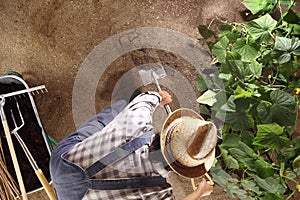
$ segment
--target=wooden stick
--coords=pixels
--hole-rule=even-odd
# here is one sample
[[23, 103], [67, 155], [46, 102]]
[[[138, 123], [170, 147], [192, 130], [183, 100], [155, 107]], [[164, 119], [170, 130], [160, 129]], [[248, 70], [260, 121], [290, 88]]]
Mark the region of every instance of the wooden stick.
[[205, 173], [205, 175], [208, 179], [209, 181], [209, 185], [213, 186], [214, 184], [214, 182], [208, 173]]
[[191, 179], [192, 186], [194, 191], [197, 189], [194, 178]]
[[[208, 173], [205, 173], [205, 175], [208, 179], [208, 181], [209, 179], [208, 184], [212, 186], [214, 185], [214, 182]], [[197, 189], [194, 178], [191, 179], [192, 186], [194, 191]]]
[[4, 127], [5, 134], [9, 148], [10, 154], [12, 158], [13, 163], [16, 174], [20, 189], [22, 197], [23, 200], [28, 200], [27, 194], [26, 191], [23, 180], [20, 169], [16, 155], [13, 144], [11, 136], [9, 129], [8, 123], [7, 123], [6, 119], [2, 119], [3, 129]]

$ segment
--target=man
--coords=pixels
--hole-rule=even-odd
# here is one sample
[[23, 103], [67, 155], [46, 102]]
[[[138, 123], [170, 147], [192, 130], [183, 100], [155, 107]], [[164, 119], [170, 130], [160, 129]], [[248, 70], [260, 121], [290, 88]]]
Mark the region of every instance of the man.
[[[172, 193], [172, 187], [164, 180], [168, 175], [168, 166], [164, 160], [156, 161], [150, 158], [160, 156], [160, 151], [149, 151], [153, 146], [155, 135], [151, 131], [153, 130], [152, 121], [152, 115], [158, 105], [163, 106], [171, 102], [171, 97], [165, 90], [158, 93], [154, 92], [148, 92], [140, 94], [128, 104], [124, 101], [119, 101], [113, 104], [88, 121], [76, 131], [59, 143], [52, 153], [50, 163], [50, 171], [55, 189], [59, 200], [102, 199], [174, 199]], [[213, 188], [203, 179], [196, 190], [191, 194], [186, 197], [186, 200], [197, 199], [212, 192]]]

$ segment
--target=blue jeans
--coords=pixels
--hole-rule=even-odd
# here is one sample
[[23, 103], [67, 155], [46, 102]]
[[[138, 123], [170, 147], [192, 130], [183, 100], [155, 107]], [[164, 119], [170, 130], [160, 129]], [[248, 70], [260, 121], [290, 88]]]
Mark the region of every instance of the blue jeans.
[[51, 177], [53, 181], [53, 185], [59, 200], [81, 200], [85, 194], [88, 188], [92, 187], [93, 183], [86, 175], [85, 170], [79, 166], [65, 159], [65, 156], [72, 147], [95, 133], [102, 130], [105, 126], [113, 120], [115, 116], [123, 110], [127, 104], [127, 101], [122, 100], [113, 104], [105, 109], [95, 116], [90, 119], [79, 128], [73, 133], [62, 140], [53, 151], [50, 158], [50, 171]]

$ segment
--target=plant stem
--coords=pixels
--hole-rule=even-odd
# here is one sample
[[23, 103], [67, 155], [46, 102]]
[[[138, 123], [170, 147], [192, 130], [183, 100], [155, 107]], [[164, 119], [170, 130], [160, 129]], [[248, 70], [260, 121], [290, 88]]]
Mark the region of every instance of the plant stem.
[[287, 200], [293, 197], [294, 193], [298, 190], [296, 189], [294, 190], [293, 190], [292, 194], [289, 195], [286, 200]]

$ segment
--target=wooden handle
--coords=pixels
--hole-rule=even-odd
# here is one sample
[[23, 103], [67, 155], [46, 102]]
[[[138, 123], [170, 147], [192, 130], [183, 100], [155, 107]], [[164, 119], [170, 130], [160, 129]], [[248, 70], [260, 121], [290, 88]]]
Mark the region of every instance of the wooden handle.
[[205, 173], [205, 175], [208, 179], [209, 181], [209, 185], [213, 186], [214, 184], [214, 182], [208, 173]]
[[55, 193], [52, 187], [48, 182], [43, 173], [41, 169], [39, 169], [35, 171], [36, 174], [47, 194], [50, 199], [51, 200], [57, 200], [56, 194]]
[[[206, 174], [205, 172], [205, 175], [208, 179], [208, 181], [209, 179], [208, 184], [212, 186], [214, 185], [214, 181], [212, 179], [207, 172]], [[197, 189], [194, 178], [192, 178], [191, 181], [193, 189], [194, 190], [196, 190]]]
[[10, 153], [14, 167], [16, 174], [17, 178], [21, 193], [22, 197], [23, 200], [28, 200], [27, 194], [26, 191], [22, 177], [20, 169], [16, 155], [13, 144], [8, 124], [6, 120], [2, 120], [3, 127], [5, 132], [5, 134], [7, 141]]

